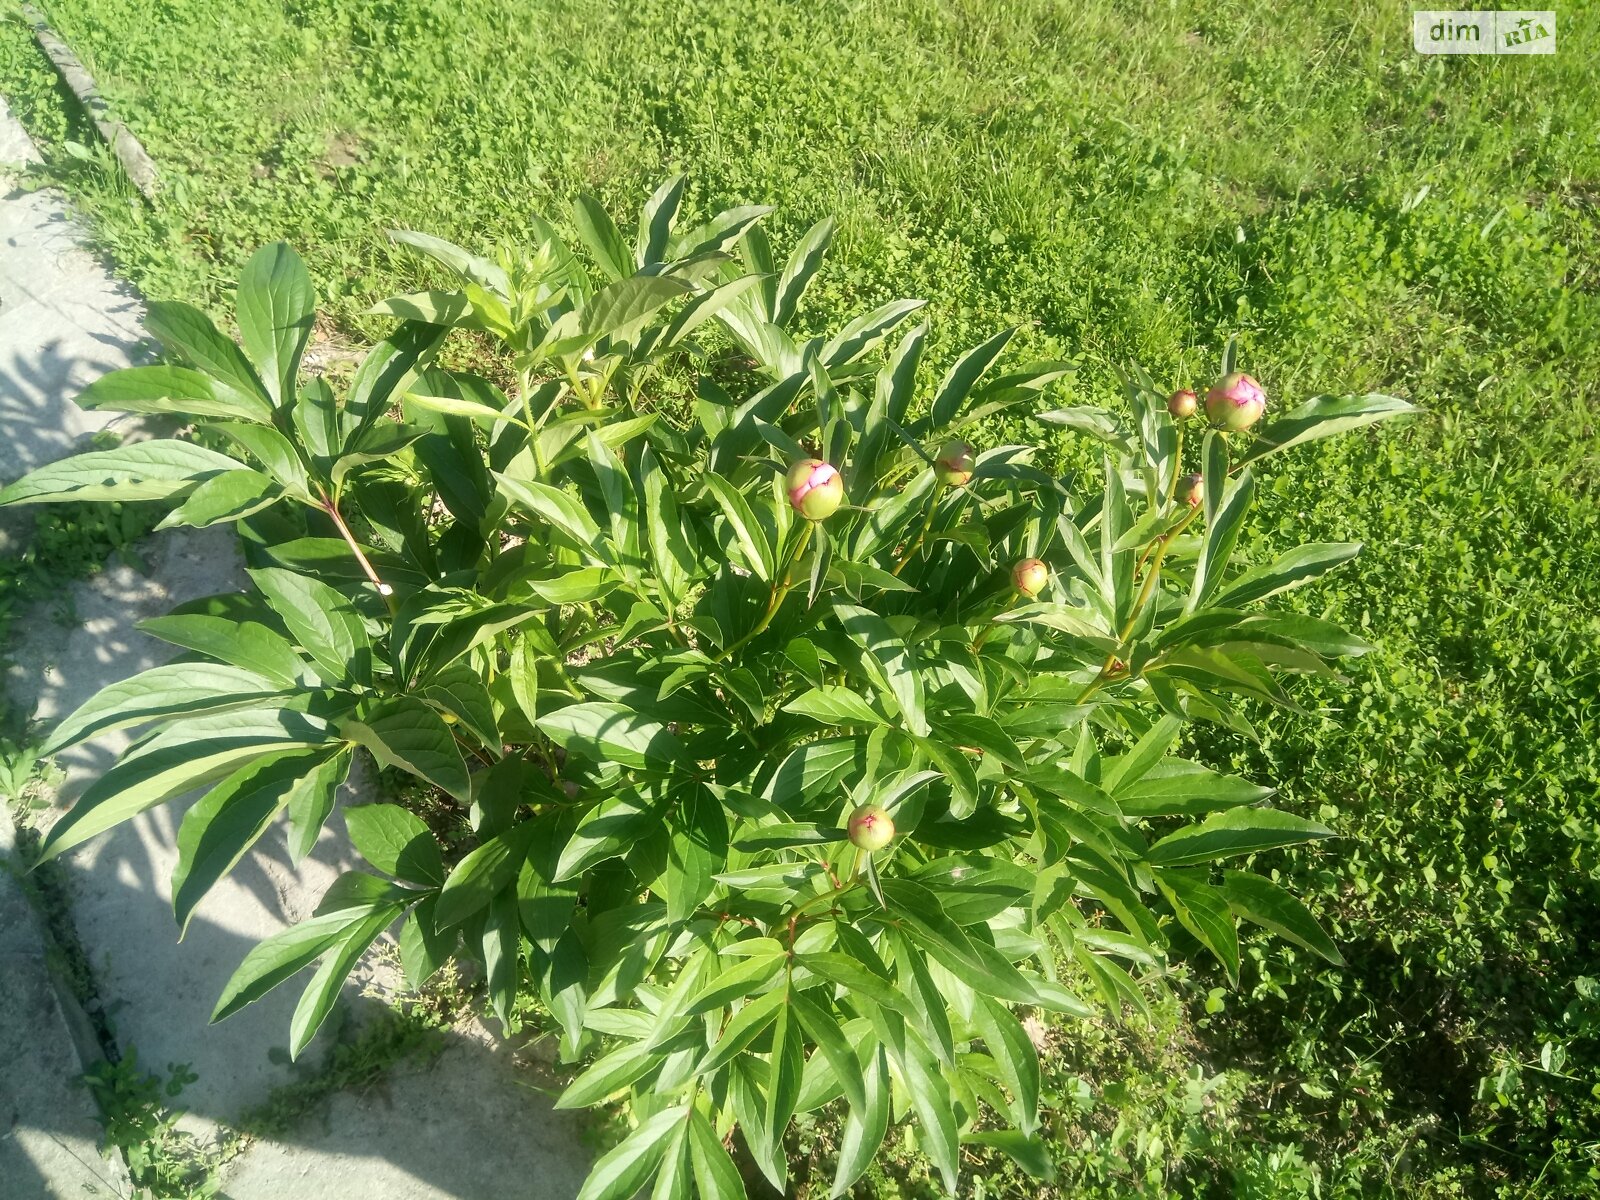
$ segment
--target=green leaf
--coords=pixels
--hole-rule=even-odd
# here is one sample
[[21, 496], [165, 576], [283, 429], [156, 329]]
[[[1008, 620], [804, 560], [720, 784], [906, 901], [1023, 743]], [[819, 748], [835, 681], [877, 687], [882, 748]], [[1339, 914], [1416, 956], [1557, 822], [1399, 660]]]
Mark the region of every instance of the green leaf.
[[1007, 1008], [986, 996], [979, 995], [974, 1010], [974, 1022], [1006, 1085], [1014, 1097], [1013, 1116], [1022, 1133], [1031, 1135], [1037, 1129], [1040, 1073], [1037, 1051], [1021, 1024]]
[[282, 496], [278, 487], [270, 477], [260, 472], [247, 469], [220, 473], [203, 481], [174, 509], [158, 524], [158, 530], [178, 526], [200, 528], [240, 520], [272, 505]]
[[153, 668], [105, 687], [60, 722], [38, 750], [41, 756], [49, 756], [81, 741], [115, 729], [179, 715], [194, 716], [221, 709], [254, 705], [283, 691], [282, 684], [240, 667], [201, 662], [171, 664]]
[[979, 1130], [962, 1134], [962, 1143], [973, 1143], [999, 1149], [1031, 1175], [1046, 1182], [1054, 1182], [1057, 1177], [1056, 1165], [1050, 1154], [1048, 1144], [1039, 1136], [1025, 1134], [1016, 1130]]
[[1231, 911], [1239, 917], [1279, 935], [1317, 954], [1335, 966], [1345, 966], [1345, 960], [1331, 939], [1301, 902], [1280, 886], [1260, 876], [1236, 870], [1224, 870], [1222, 892]]
[[834, 952], [797, 954], [796, 964], [805, 967], [821, 978], [845, 988], [848, 992], [862, 997], [886, 1008], [905, 1009], [911, 1002], [881, 976], [865, 966], [857, 959], [846, 954]]
[[835, 233], [835, 221], [831, 216], [814, 224], [801, 238], [792, 251], [776, 287], [771, 322], [783, 328], [793, 319], [804, 292], [820, 267]]
[[449, 959], [455, 939], [441, 934], [436, 928], [434, 915], [437, 896], [428, 896], [415, 905], [407, 915], [400, 934], [398, 946], [403, 970], [407, 984], [413, 991], [419, 991]]
[[328, 746], [333, 740], [331, 731], [321, 719], [288, 709], [255, 708], [178, 720], [125, 754], [120, 762], [91, 783], [69, 811], [50, 830], [41, 849], [41, 859], [53, 858], [151, 807], [225, 777], [245, 763], [265, 755]]
[[1219, 608], [1233, 608], [1280, 593], [1316, 579], [1330, 570], [1355, 557], [1362, 548], [1360, 543], [1317, 543], [1302, 546], [1243, 573], [1215, 596], [1214, 605]]
[[670, 603], [674, 605], [683, 600], [696, 565], [695, 555], [687, 536], [672, 484], [650, 446], [646, 444], [640, 451], [639, 467], [644, 494], [644, 505], [653, 565], [657, 576]]
[[773, 1030], [764, 1121], [764, 1142], [773, 1148], [782, 1147], [784, 1133], [795, 1112], [801, 1087], [804, 1065], [804, 1038], [792, 1006], [786, 1005], [778, 1010]]
[[580, 551], [586, 552], [598, 565], [616, 567], [615, 557], [594, 520], [575, 497], [559, 489], [538, 482], [518, 480], [496, 472], [500, 489], [510, 500], [542, 520], [554, 526], [571, 539]]
[[591, 252], [608, 278], [616, 280], [632, 275], [636, 269], [632, 253], [612, 219], [597, 199], [589, 193], [581, 193], [574, 202], [572, 215], [575, 228], [580, 239]]
[[747, 853], [794, 848], [802, 846], [830, 844], [845, 840], [847, 835], [845, 829], [808, 822], [777, 822], [746, 828], [734, 842], [735, 849]]
[[479, 846], [463, 858], [450, 873], [439, 896], [435, 912], [435, 924], [441, 930], [451, 928], [484, 909], [507, 886], [517, 879], [539, 824], [535, 821], [525, 821]]
[[471, 801], [471, 786], [465, 763], [450, 728], [436, 711], [416, 697], [402, 696], [378, 702], [362, 709], [358, 717], [344, 722], [339, 729], [342, 736], [368, 749], [381, 765], [402, 769], [430, 783], [463, 801]]
[[237, 318], [244, 347], [257, 368], [271, 398], [280, 405], [289, 403], [294, 397], [300, 361], [311, 332], [315, 314], [315, 293], [302, 259], [286, 243], [280, 242], [261, 247], [246, 264], [237, 289]]
[[606, 800], [587, 811], [558, 858], [553, 883], [571, 879], [597, 863], [626, 854], [641, 837], [657, 827], [659, 820], [653, 807], [636, 794], [627, 793]]
[[0, 504], [150, 500], [165, 500], [187, 492], [196, 484], [221, 472], [244, 469], [245, 463], [188, 442], [158, 439], [133, 443], [113, 449], [79, 454], [45, 465], [0, 491]]
[[814, 1041], [833, 1069], [846, 1098], [853, 1109], [864, 1112], [868, 1106], [865, 1084], [857, 1056], [847, 1040], [835, 1015], [801, 993], [795, 992], [788, 998], [791, 1008], [807, 1035]]
[[282, 568], [264, 567], [246, 571], [293, 636], [324, 672], [327, 680], [365, 682], [371, 678], [371, 645], [365, 626], [347, 598], [323, 582]]
[[1222, 584], [1224, 571], [1243, 526], [1244, 519], [1253, 500], [1255, 482], [1250, 472], [1246, 469], [1230, 484], [1213, 516], [1208, 519], [1208, 527], [1185, 612], [1192, 612], [1209, 599]]
[[680, 207], [686, 184], [686, 177], [680, 174], [669, 178], [660, 185], [643, 207], [639, 221], [636, 245], [637, 261], [647, 266], [662, 261], [669, 245], [672, 226]]
[[473, 254], [450, 242], [433, 236], [409, 231], [390, 229], [387, 234], [391, 241], [413, 248], [449, 269], [464, 282], [476, 284], [502, 296], [508, 296], [511, 289], [505, 271], [487, 259]]
[[1278, 809], [1266, 808], [1236, 807], [1211, 815], [1201, 822], [1181, 829], [1161, 839], [1150, 848], [1148, 858], [1151, 863], [1163, 866], [1180, 866], [1210, 862], [1221, 859], [1335, 836], [1333, 831], [1320, 824]]
[[271, 426], [232, 422], [225, 422], [212, 427], [226, 436], [247, 453], [253, 456], [279, 484], [292, 494], [309, 503], [315, 503], [315, 490], [304, 463], [295, 447], [284, 434]]
[[613, 762], [636, 768], [667, 765], [682, 754], [682, 744], [663, 724], [620, 704], [605, 702], [585, 702], [541, 714], [536, 723], [540, 730], [570, 752], [580, 753], [599, 763]]
[[1180, 924], [1216, 957], [1223, 966], [1232, 985], [1238, 985], [1239, 951], [1236, 926], [1223, 894], [1191, 873], [1172, 870], [1160, 870], [1155, 873], [1157, 885], [1169, 901]]
[[934, 1063], [920, 1053], [920, 1049], [908, 1038], [906, 1051], [900, 1058], [902, 1078], [919, 1121], [919, 1145], [938, 1168], [949, 1194], [955, 1195], [959, 1174], [959, 1141], [956, 1123], [951, 1104], [951, 1092]]
[[857, 725], [882, 726], [887, 721], [853, 690], [839, 685], [824, 685], [807, 691], [783, 706], [783, 711], [790, 712], [809, 717], [823, 724], [843, 726]]
[[367, 310], [367, 315], [393, 316], [402, 319], [445, 325], [454, 325], [472, 311], [471, 299], [460, 291], [428, 290], [392, 297], [375, 304]]
[[345, 809], [345, 820], [352, 844], [365, 860], [375, 868], [399, 879], [425, 887], [442, 887], [446, 874], [436, 839], [422, 820], [409, 811], [394, 804], [368, 804]]
[[1214, 810], [1259, 803], [1270, 796], [1274, 790], [1239, 777], [1219, 774], [1195, 763], [1174, 759], [1165, 759], [1133, 781], [1122, 785], [1114, 799], [1125, 815], [1139, 817], [1178, 815], [1200, 816]]
[[884, 340], [892, 330], [927, 303], [922, 299], [904, 299], [891, 302], [851, 321], [824, 345], [821, 357], [822, 365], [830, 370], [844, 366], [860, 358]]
[[897, 703], [908, 730], [915, 736], [926, 737], [930, 730], [926, 714], [922, 678], [913, 654], [884, 619], [864, 608], [835, 604], [834, 611], [844, 631], [865, 653], [865, 657], [877, 666], [888, 691]]
[[289, 845], [292, 862], [298, 865], [313, 848], [324, 825], [334, 806], [338, 789], [348, 777], [353, 758], [351, 751], [347, 748], [338, 752], [301, 780], [291, 793], [286, 806], [290, 822]]
[[702, 477], [705, 484], [711, 490], [730, 526], [745, 557], [745, 565], [763, 582], [772, 581], [775, 568], [773, 550], [765, 531], [757, 519], [745, 496], [727, 480], [714, 472], [707, 471]]
[[137, 628], [142, 632], [166, 642], [216, 659], [268, 679], [281, 688], [291, 687], [304, 681], [307, 665], [295, 654], [293, 646], [280, 634], [255, 621], [238, 621], [223, 617], [194, 613], [152, 618], [139, 622]]
[[660, 1057], [637, 1043], [629, 1043], [596, 1060], [572, 1081], [555, 1101], [554, 1107], [559, 1110], [586, 1108], [600, 1104], [660, 1064]]
[[76, 402], [83, 409], [263, 422], [270, 422], [273, 412], [266, 398], [255, 389], [245, 391], [200, 371], [172, 365], [153, 365], [124, 368], [100, 376], [79, 395]]
[[1015, 332], [1013, 328], [1005, 330], [960, 356], [945, 375], [932, 401], [929, 429], [936, 434], [956, 418], [979, 378], [999, 357]]
[[723, 870], [727, 861], [729, 834], [726, 813], [717, 798], [705, 787], [695, 787], [690, 790], [672, 815], [669, 828], [668, 861], [665, 878], [668, 919], [675, 922], [688, 920], [712, 891], [717, 873]]
[[578, 1200], [632, 1200], [655, 1171], [678, 1132], [680, 1124], [689, 1117], [689, 1106], [679, 1105], [658, 1113], [644, 1122], [619, 1144], [596, 1162], [579, 1193]]
[[279, 932], [253, 947], [226, 984], [210, 1019], [212, 1023], [222, 1020], [257, 1000], [308, 965], [351, 931], [381, 911], [397, 906], [368, 906], [334, 911], [306, 919]]
[[1261, 429], [1256, 439], [1239, 458], [1239, 464], [1251, 463], [1283, 450], [1315, 440], [1344, 433], [1395, 416], [1416, 412], [1416, 407], [1401, 399], [1383, 394], [1370, 393], [1365, 395], [1317, 396]]
[[681, 280], [668, 276], [633, 276], [609, 284], [589, 300], [582, 310], [581, 321], [583, 333], [592, 338], [605, 337], [616, 343], [630, 343], [666, 304], [691, 292], [692, 288]]
[[331, 1010], [345, 981], [360, 958], [375, 940], [403, 912], [403, 905], [395, 903], [384, 906], [353, 924], [331, 947], [303, 994], [291, 1019], [290, 1038], [290, 1058], [295, 1060], [310, 1042]]
[[259, 377], [247, 358], [233, 341], [221, 333], [206, 314], [186, 303], [175, 301], [152, 301], [146, 305], [145, 327], [170, 353], [187, 361], [190, 365], [227, 384], [244, 396], [257, 397], [270, 420], [269, 397]]
[[334, 756], [330, 750], [258, 758], [223, 781], [186, 812], [177, 838], [178, 860], [172, 875], [173, 908], [180, 930], [185, 932], [197, 904], [214, 885], [232, 869], [314, 771]]
[[947, 969], [990, 995], [1020, 1003], [1034, 1003], [1033, 991], [1010, 961], [994, 947], [972, 938], [944, 914], [934, 892], [903, 879], [883, 881], [883, 890], [890, 903], [892, 915], [907, 935], [924, 948]]
[[690, 1115], [690, 1154], [699, 1197], [703, 1200], [745, 1200], [747, 1193], [737, 1167], [728, 1151], [708, 1120], [696, 1109]]
[[890, 1111], [890, 1084], [885, 1049], [880, 1045], [869, 1049], [870, 1058], [863, 1073], [864, 1103], [859, 1108], [852, 1105], [840, 1137], [837, 1168], [830, 1195], [833, 1200], [843, 1197], [873, 1162], [888, 1130]]
[[729, 1019], [716, 1043], [697, 1067], [697, 1073], [708, 1078], [739, 1054], [775, 1019], [778, 1012], [788, 1001], [790, 994], [787, 989], [774, 989], [748, 1002]]

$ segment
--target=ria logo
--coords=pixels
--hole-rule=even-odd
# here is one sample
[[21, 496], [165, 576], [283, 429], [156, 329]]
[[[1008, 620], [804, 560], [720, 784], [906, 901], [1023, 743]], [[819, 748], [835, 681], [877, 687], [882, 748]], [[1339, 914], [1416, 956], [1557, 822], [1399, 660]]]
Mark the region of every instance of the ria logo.
[[1416, 52], [1424, 54], [1554, 54], [1556, 44], [1554, 11], [1442, 10], [1421, 10], [1413, 13], [1413, 41]]

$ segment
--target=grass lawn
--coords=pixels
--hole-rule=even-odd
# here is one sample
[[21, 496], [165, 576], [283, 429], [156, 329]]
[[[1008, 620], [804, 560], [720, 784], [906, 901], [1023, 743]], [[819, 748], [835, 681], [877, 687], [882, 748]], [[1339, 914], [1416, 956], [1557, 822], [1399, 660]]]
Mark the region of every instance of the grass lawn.
[[[1171, 384], [1204, 384], [1229, 333], [1242, 334], [1241, 360], [1282, 404], [1324, 391], [1389, 390], [1427, 408], [1424, 418], [1286, 457], [1261, 480], [1268, 539], [1367, 542], [1366, 554], [1300, 603], [1333, 611], [1380, 647], [1342, 683], [1305, 692], [1326, 720], [1271, 718], [1259, 743], [1212, 737], [1202, 753], [1281, 786], [1281, 805], [1334, 824], [1344, 838], [1273, 862], [1337, 935], [1350, 969], [1321, 968], [1277, 942], [1255, 945], [1239, 994], [1194, 967], [1153, 1029], [1067, 1028], [1049, 1065], [1062, 1184], [1048, 1193], [997, 1174], [987, 1195], [1589, 1196], [1600, 1186], [1600, 336], [1600, 36], [1594, 11], [1560, 8], [1558, 55], [1423, 59], [1410, 50], [1410, 5], [898, 0], [747, 4], [714, 0], [39, 0], [161, 167], [167, 188], [153, 208], [60, 147], [82, 134], [20, 23], [0, 23], [0, 90], [40, 137], [121, 269], [149, 294], [216, 306], [256, 245], [283, 237], [303, 251], [335, 317], [328, 336], [359, 342], [382, 326], [361, 312], [381, 296], [418, 287], [419, 263], [385, 243], [386, 227], [423, 229], [475, 247], [527, 239], [530, 210], [558, 216], [581, 188], [631, 211], [664, 174], [687, 172], [693, 209], [769, 202], [777, 244], [829, 212], [841, 221], [830, 270], [808, 296], [805, 318], [820, 331], [869, 305], [911, 294], [930, 300], [936, 360], [1009, 324], [1024, 325], [1018, 357], [1072, 357], [1081, 367], [1062, 400], [1114, 399], [1113, 365], [1131, 356]], [[874, 1195], [934, 1194], [911, 1156], [887, 1164]]]

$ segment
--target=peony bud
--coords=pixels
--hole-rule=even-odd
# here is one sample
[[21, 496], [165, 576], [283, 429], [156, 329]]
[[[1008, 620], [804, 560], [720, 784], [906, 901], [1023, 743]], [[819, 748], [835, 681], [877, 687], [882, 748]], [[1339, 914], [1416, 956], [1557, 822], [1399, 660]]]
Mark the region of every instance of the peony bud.
[[786, 486], [791, 506], [806, 520], [821, 521], [836, 511], [842, 501], [844, 493], [842, 478], [834, 466], [815, 459], [805, 459], [793, 465], [787, 475]]
[[1192, 507], [1200, 505], [1204, 498], [1203, 478], [1199, 473], [1193, 473], [1185, 476], [1180, 480], [1177, 489], [1177, 497]]
[[1260, 419], [1266, 407], [1266, 397], [1260, 385], [1250, 375], [1236, 372], [1221, 379], [1208, 391], [1205, 400], [1206, 415], [1213, 425], [1232, 431], [1242, 431], [1248, 429]]
[[891, 815], [883, 808], [875, 803], [858, 806], [851, 814], [847, 824], [849, 840], [857, 848], [872, 852], [880, 850], [887, 846], [895, 835], [895, 827]]
[[1045, 563], [1037, 558], [1028, 558], [1015, 563], [1012, 572], [1012, 582], [1017, 591], [1030, 599], [1038, 596], [1048, 584], [1049, 572]]
[[942, 448], [934, 462], [935, 473], [940, 483], [953, 487], [964, 487], [971, 480], [975, 464], [975, 448], [964, 441], [951, 441]]
[[1170, 415], [1176, 420], [1184, 420], [1194, 416], [1198, 409], [1198, 400], [1195, 392], [1187, 389], [1181, 389], [1173, 392], [1168, 401], [1167, 408]]

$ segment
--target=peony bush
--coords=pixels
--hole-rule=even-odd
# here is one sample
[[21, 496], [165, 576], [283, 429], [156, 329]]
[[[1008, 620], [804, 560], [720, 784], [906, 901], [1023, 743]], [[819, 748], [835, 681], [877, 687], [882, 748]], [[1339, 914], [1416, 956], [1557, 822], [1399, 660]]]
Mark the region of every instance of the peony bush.
[[[202, 792], [183, 818], [173, 896], [177, 925], [273, 822], [286, 821], [296, 856], [316, 842], [357, 752], [415, 778], [440, 797], [459, 857], [405, 806], [363, 803], [339, 814], [368, 869], [340, 877], [311, 917], [251, 950], [216, 1004], [220, 1020], [316, 964], [291, 1023], [293, 1053], [311, 1041], [359, 956], [394, 927], [408, 981], [419, 988], [451, 957], [474, 964], [486, 1007], [511, 1029], [523, 994], [536, 993], [577, 1073], [558, 1103], [577, 1108], [627, 1098], [636, 1125], [592, 1170], [583, 1198], [743, 1196], [738, 1154], [784, 1188], [783, 1134], [796, 1114], [837, 1104], [843, 1117], [834, 1194], [847, 1191], [902, 1120], [954, 1192], [965, 1144], [992, 1146], [1043, 1173], [1037, 1054], [1019, 1017], [1036, 1011], [1083, 1018], [1137, 1008], [1174, 953], [1208, 953], [1236, 981], [1242, 920], [1340, 963], [1339, 952], [1296, 898], [1250, 867], [1252, 853], [1331, 836], [1328, 828], [1269, 804], [1270, 785], [1213, 772], [1176, 752], [1191, 722], [1247, 733], [1263, 704], [1296, 709], [1291, 681], [1368, 647], [1338, 626], [1264, 603], [1352, 558], [1358, 546], [1320, 543], [1257, 559], [1245, 535], [1260, 460], [1409, 410], [1391, 396], [1314, 396], [1266, 421], [1266, 394], [1226, 353], [1203, 405], [1130, 369], [1120, 409], [1047, 406], [1065, 363], [1000, 364], [1010, 330], [964, 352], [928, 389], [917, 300], [884, 305], [827, 336], [802, 336], [794, 318], [833, 235], [823, 221], [779, 261], [750, 207], [680, 230], [681, 178], [652, 195], [629, 234], [587, 197], [570, 218], [583, 254], [540, 219], [532, 251], [484, 257], [419, 233], [392, 235], [430, 260], [444, 285], [378, 304], [397, 323], [340, 391], [300, 371], [316, 293], [287, 245], [262, 248], [239, 280], [237, 345], [189, 305], [153, 303], [148, 324], [170, 361], [105, 375], [81, 405], [171, 416], [189, 430], [48, 465], [0, 493], [0, 503], [164, 500], [168, 525], [238, 524], [252, 584], [144, 624], [180, 657], [106, 689], [53, 729], [47, 753], [125, 726], [140, 736], [49, 831], [42, 853], [54, 857], [151, 807]], [[1096, 484], [1053, 472], [1032, 446], [980, 445], [1003, 413], [1064, 427], [1104, 445]], [[503, 345], [507, 386], [440, 364], [453, 330]], [[693, 402], [667, 404], [657, 379], [698, 374]]]

